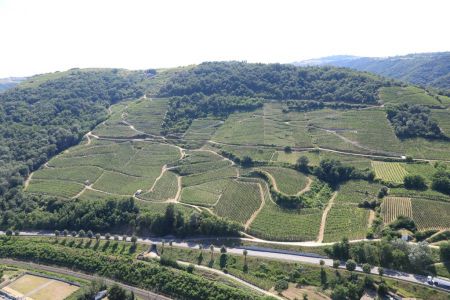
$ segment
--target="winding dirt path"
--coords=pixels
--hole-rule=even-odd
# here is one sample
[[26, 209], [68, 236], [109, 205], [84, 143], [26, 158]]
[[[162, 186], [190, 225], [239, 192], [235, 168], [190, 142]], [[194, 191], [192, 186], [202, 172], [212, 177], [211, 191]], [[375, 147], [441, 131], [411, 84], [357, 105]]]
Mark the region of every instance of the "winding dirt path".
[[326, 221], [328, 213], [332, 207], [334, 203], [334, 201], [336, 197], [338, 192], [334, 192], [327, 205], [327, 206], [324, 211], [322, 217], [319, 232], [317, 240], [317, 243], [321, 243], [323, 242], [324, 232], [326, 224]]
[[244, 228], [247, 230], [263, 208], [265, 204], [265, 200], [263, 188], [262, 188], [261, 184], [258, 183], [259, 191], [260, 189], [261, 204], [259, 208], [255, 211], [246, 223]]
[[369, 229], [372, 226], [373, 222], [375, 219], [375, 214], [374, 210], [369, 210], [368, 226]]
[[31, 172], [24, 183], [24, 189], [25, 191], [28, 187], [34, 173], [33, 171], [32, 174]]
[[296, 194], [296, 196], [299, 196], [309, 191], [310, 191], [312, 183], [313, 183], [313, 180], [309, 177], [307, 177], [307, 183], [305, 187]]
[[164, 202], [173, 203], [180, 203], [179, 201], [180, 195], [181, 197], [182, 185], [182, 177], [177, 175], [177, 192], [174, 198], [169, 199]]

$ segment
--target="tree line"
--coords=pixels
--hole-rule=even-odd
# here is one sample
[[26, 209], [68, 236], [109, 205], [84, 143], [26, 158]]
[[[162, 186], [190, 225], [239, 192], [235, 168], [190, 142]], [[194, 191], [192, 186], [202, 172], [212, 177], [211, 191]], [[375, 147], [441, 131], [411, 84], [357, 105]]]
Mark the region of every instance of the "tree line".
[[234, 299], [259, 299], [261, 298], [244, 290], [231, 287], [219, 282], [208, 280], [200, 276], [183, 271], [178, 271], [162, 266], [156, 262], [137, 262], [125, 257], [100, 253], [91, 249], [85, 249], [66, 247], [54, 243], [32, 242], [18, 238], [2, 238], [0, 242], [0, 257], [14, 258], [29, 261], [37, 261], [41, 263], [55, 265], [97, 274], [145, 289], [165, 294], [180, 299], [215, 299], [219, 300]]
[[230, 114], [237, 111], [250, 111], [262, 106], [263, 104], [263, 100], [258, 98], [224, 95], [215, 94], [207, 96], [202, 93], [195, 93], [190, 95], [179, 96], [171, 97], [169, 101], [169, 107], [163, 123], [162, 125], [164, 133], [175, 133], [184, 132], [190, 125], [194, 119], [207, 117], [209, 115], [217, 116], [225, 118]]
[[112, 198], [94, 201], [86, 200], [76, 200], [69, 201], [54, 197], [39, 195], [32, 195], [21, 192], [14, 193], [8, 192], [0, 203], [0, 228], [7, 229], [11, 228], [16, 230], [39, 229], [74, 230], [89, 230], [101, 232], [123, 232], [131, 234], [136, 233], [142, 235], [164, 236], [170, 234], [182, 237], [189, 235], [237, 236], [242, 228], [239, 224], [210, 214], [194, 212], [187, 214], [177, 209], [173, 204], [169, 204], [163, 213], [157, 213], [138, 207], [133, 198], [125, 199], [118, 199]]
[[405, 103], [397, 106], [388, 107], [386, 111], [388, 120], [390, 121], [394, 128], [395, 134], [400, 138], [411, 138], [415, 137], [434, 138], [445, 138], [445, 136], [442, 132], [438, 124], [431, 117], [431, 113], [430, 109], [424, 106]]

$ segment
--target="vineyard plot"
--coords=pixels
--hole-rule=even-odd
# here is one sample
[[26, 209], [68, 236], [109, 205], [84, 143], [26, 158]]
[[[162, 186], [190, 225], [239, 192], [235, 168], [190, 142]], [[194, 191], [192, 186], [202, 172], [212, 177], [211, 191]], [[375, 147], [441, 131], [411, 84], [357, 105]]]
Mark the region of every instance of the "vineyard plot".
[[450, 203], [429, 200], [419, 199], [411, 199], [412, 207], [412, 216], [419, 230], [434, 229], [440, 230], [443, 229], [450, 229]]
[[262, 201], [260, 190], [258, 184], [246, 182], [231, 181], [227, 186], [214, 209], [213, 209], [216, 214], [220, 216], [225, 217], [234, 221], [244, 224], [260, 206]]
[[338, 241], [345, 237], [351, 239], [360, 239], [365, 237], [368, 225], [369, 210], [356, 207], [353, 205], [336, 205], [331, 208], [328, 214], [326, 221], [324, 236], [324, 242], [333, 242]]
[[386, 162], [376, 161], [372, 161], [372, 166], [376, 175], [376, 178], [378, 178], [384, 181], [388, 182], [399, 183], [403, 183], [403, 179], [408, 173], [401, 165], [400, 163]]
[[385, 197], [381, 206], [381, 211], [385, 224], [389, 223], [395, 220], [399, 216], [404, 216], [412, 218], [413, 217], [411, 201], [411, 198], [399, 197]]

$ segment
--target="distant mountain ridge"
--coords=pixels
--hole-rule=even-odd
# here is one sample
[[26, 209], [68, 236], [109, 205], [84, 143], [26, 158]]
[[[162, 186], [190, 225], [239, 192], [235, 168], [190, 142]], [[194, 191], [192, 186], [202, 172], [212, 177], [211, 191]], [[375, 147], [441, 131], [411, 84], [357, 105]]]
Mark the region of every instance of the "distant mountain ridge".
[[0, 92], [6, 90], [15, 86], [27, 78], [23, 77], [9, 77], [7, 78], [0, 78]]
[[425, 86], [429, 86], [441, 89], [450, 89], [450, 52], [437, 52], [435, 53], [424, 53], [410, 54], [402, 56], [382, 57], [362, 57], [346, 55], [339, 55], [307, 60], [293, 63], [296, 66], [327, 65], [352, 68], [358, 70], [372, 72], [384, 76], [408, 82], [416, 85]]

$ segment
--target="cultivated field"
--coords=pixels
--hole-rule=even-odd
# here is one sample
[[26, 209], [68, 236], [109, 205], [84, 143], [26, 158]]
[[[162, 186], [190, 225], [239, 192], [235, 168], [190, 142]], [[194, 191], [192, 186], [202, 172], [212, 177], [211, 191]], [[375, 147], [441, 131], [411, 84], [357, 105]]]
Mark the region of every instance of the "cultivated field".
[[44, 300], [63, 300], [79, 289], [78, 286], [63, 282], [58, 280], [27, 274], [20, 277], [10, 284], [3, 288], [3, 291], [17, 297], [24, 297], [25, 299]]
[[[138, 190], [149, 192], [156, 180], [160, 175], [164, 165], [177, 161], [180, 156], [179, 150], [174, 146], [149, 142], [128, 141], [118, 142], [95, 140], [89, 145], [83, 145], [72, 148], [51, 160], [46, 167], [34, 173], [26, 192], [59, 196], [64, 198], [81, 197], [84, 192], [91, 189], [109, 196], [132, 196]], [[154, 188], [155, 196], [147, 195], [149, 199], [160, 199], [162, 194], [173, 195], [173, 185], [177, 186], [176, 179], [168, 174], [158, 181], [163, 187]]]
[[334, 205], [329, 211], [327, 216], [324, 234], [324, 242], [331, 242], [338, 241], [345, 237], [349, 238], [350, 240], [355, 239], [360, 239], [365, 238], [367, 232], [368, 226], [369, 210], [357, 207], [353, 205]]
[[292, 169], [275, 167], [262, 167], [257, 169], [264, 171], [269, 174], [275, 180], [275, 184], [277, 187], [277, 189], [283, 193], [290, 195], [295, 195], [301, 191], [307, 186], [309, 181], [307, 176], [303, 174]]
[[372, 166], [376, 175], [376, 178], [380, 179], [387, 182], [399, 183], [403, 183], [403, 179], [408, 173], [402, 166], [400, 163], [391, 162], [373, 161]]
[[433, 201], [415, 198], [411, 200], [412, 206], [412, 216], [419, 230], [434, 229], [450, 229], [450, 203], [435, 201]]
[[[264, 181], [258, 180], [261, 184], [264, 194], [265, 205], [251, 224], [249, 229], [249, 233], [263, 239], [285, 241], [308, 241], [315, 240], [318, 234], [322, 215], [322, 209], [318, 208], [311, 208], [296, 210], [280, 208], [271, 198], [267, 185]], [[325, 202], [324, 197], [328, 200], [331, 196], [331, 191], [326, 187], [322, 187], [319, 191], [314, 193], [317, 203]]]
[[217, 202], [229, 183], [233, 180], [231, 179], [219, 179], [217, 180], [209, 181], [205, 183], [191, 186], [183, 188], [181, 196], [181, 202], [195, 205], [206, 206], [212, 206], [217, 203]]
[[224, 217], [242, 224], [245, 224], [257, 209], [261, 206], [262, 200], [259, 184], [247, 182], [231, 181], [226, 187], [219, 199], [217, 204], [212, 210], [218, 215]]
[[406, 102], [408, 103], [432, 106], [438, 106], [442, 105], [437, 99], [430, 95], [424, 90], [416, 87], [410, 86], [405, 87], [385, 87], [381, 88], [379, 94], [380, 98], [384, 103], [389, 104], [398, 104]]
[[411, 198], [399, 197], [385, 197], [381, 206], [381, 212], [383, 219], [386, 224], [390, 223], [395, 220], [399, 216], [404, 216], [412, 218], [413, 216], [412, 208], [412, 204]]

